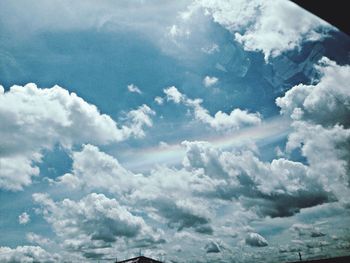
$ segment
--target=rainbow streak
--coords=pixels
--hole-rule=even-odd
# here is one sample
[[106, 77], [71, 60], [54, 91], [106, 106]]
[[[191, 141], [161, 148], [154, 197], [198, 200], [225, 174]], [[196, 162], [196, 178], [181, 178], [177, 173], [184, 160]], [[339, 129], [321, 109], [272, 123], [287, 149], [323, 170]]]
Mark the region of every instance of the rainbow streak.
[[[214, 147], [222, 149], [225, 149], [242, 146], [253, 142], [260, 146], [267, 145], [282, 139], [286, 137], [291, 132], [290, 120], [279, 116], [277, 117], [271, 118], [256, 126], [246, 128], [223, 135], [216, 135], [208, 137], [202, 137], [197, 139], [197, 141], [205, 141], [210, 143]], [[178, 142], [170, 145], [152, 147], [141, 149], [137, 149], [127, 154], [127, 155], [133, 158], [126, 158], [131, 161], [122, 164], [131, 170], [142, 171], [148, 170], [156, 165], [177, 165], [181, 163], [186, 153], [185, 147], [181, 145], [182, 140]]]

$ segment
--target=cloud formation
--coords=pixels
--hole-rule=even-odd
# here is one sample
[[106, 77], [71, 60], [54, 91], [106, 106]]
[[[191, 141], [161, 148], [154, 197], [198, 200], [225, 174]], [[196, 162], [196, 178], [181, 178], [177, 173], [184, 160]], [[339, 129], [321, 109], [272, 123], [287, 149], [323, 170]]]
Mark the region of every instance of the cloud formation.
[[206, 76], [205, 77], [203, 80], [203, 85], [206, 87], [210, 87], [216, 84], [219, 80], [218, 78], [213, 76], [214, 77]]
[[29, 214], [28, 214], [25, 212], [24, 212], [18, 216], [18, 220], [19, 224], [25, 225], [26, 224], [29, 222], [30, 222], [30, 218]]
[[341, 200], [345, 202], [349, 202], [349, 188], [350, 176], [348, 162], [350, 154], [348, 146], [350, 142], [350, 128], [349, 124], [350, 108], [350, 93], [348, 88], [348, 80], [350, 76], [350, 67], [347, 65], [341, 66], [326, 58], [322, 58], [316, 67], [320, 74], [320, 78], [314, 85], [299, 85], [292, 88], [282, 97], [276, 99], [276, 103], [281, 109], [281, 114], [289, 116], [293, 120], [292, 127], [294, 128], [288, 139], [286, 147], [287, 152], [291, 152], [296, 149], [300, 149], [303, 156], [308, 159], [309, 167], [309, 173], [320, 179], [326, 187], [327, 190], [331, 191]]
[[13, 86], [6, 93], [0, 85], [0, 120], [2, 127], [0, 134], [1, 149], [0, 154], [0, 187], [9, 190], [20, 190], [31, 183], [31, 177], [39, 175], [39, 170], [35, 163], [41, 161], [41, 152], [45, 149], [51, 150], [57, 144], [69, 149], [74, 145], [84, 143], [105, 144], [122, 141], [130, 137], [144, 137], [143, 128], [152, 126], [151, 116], [155, 114], [147, 105], [142, 105], [137, 110], [132, 110], [126, 114], [125, 123], [120, 127], [110, 116], [100, 113], [96, 106], [88, 103], [74, 93], [70, 93], [66, 90], [58, 86], [43, 89], [38, 88], [35, 84], [31, 83], [24, 86]]
[[62, 258], [57, 254], [56, 253], [52, 254], [50, 253], [38, 246], [19, 246], [13, 249], [9, 247], [0, 247], [0, 262], [11, 262], [15, 263], [26, 262], [44, 262], [51, 263], [58, 262]]
[[125, 238], [136, 241], [152, 242], [154, 243], [158, 241], [158, 237], [145, 222], [142, 217], [133, 215], [127, 208], [123, 206], [115, 199], [111, 199], [102, 194], [91, 193], [77, 201], [66, 199], [60, 202], [54, 202], [47, 194], [37, 193], [32, 195], [34, 202], [39, 205], [46, 221], [52, 225], [53, 229], [58, 236], [63, 239], [63, 244], [66, 249], [88, 252], [94, 249], [109, 247], [118, 240]]
[[261, 117], [259, 113], [250, 113], [246, 110], [234, 109], [228, 114], [224, 112], [220, 111], [216, 112], [214, 116], [211, 116], [208, 110], [201, 105], [203, 101], [200, 99], [191, 99], [186, 96], [187, 95], [180, 93], [176, 87], [173, 86], [168, 88], [164, 89], [164, 92], [168, 101], [172, 101], [177, 104], [182, 104], [192, 109], [195, 119], [201, 122], [209, 125], [213, 128], [218, 131], [222, 131], [237, 130], [245, 126], [257, 125], [261, 123]]
[[221, 1], [223, 0], [198, 0], [193, 3], [183, 15], [187, 20], [197, 9], [204, 9], [204, 13], [211, 16], [213, 20], [228, 29], [234, 36], [235, 40], [242, 44], [245, 50], [250, 51], [260, 51], [264, 53], [266, 62], [271, 57], [275, 57], [286, 51], [292, 50], [300, 47], [303, 42], [308, 41], [315, 41], [323, 38], [332, 27], [319, 18], [309, 13], [290, 1], [278, 0], [255, 0], [251, 1], [239, 0]]
[[128, 91], [132, 93], [135, 93], [142, 94], [142, 92], [137, 86], [133, 84], [129, 84], [127, 87]]
[[266, 239], [257, 233], [248, 233], [248, 234], [245, 239], [246, 244], [247, 244], [254, 247], [261, 247], [268, 246], [268, 243]]
[[[326, 192], [320, 180], [313, 174], [308, 173], [308, 168], [304, 164], [284, 159], [283, 158], [274, 160], [270, 163], [261, 161], [252, 151], [233, 152], [218, 150], [204, 142], [183, 142], [187, 148], [187, 152], [184, 161], [184, 166], [191, 171], [197, 171], [204, 170], [204, 173], [215, 180], [220, 180], [215, 185], [211, 194], [221, 199], [226, 200], [238, 199], [243, 206], [251, 209], [261, 216], [270, 216], [275, 217], [290, 216], [300, 211], [300, 208], [310, 207], [331, 200], [330, 194]], [[211, 193], [209, 189], [207, 194]]]

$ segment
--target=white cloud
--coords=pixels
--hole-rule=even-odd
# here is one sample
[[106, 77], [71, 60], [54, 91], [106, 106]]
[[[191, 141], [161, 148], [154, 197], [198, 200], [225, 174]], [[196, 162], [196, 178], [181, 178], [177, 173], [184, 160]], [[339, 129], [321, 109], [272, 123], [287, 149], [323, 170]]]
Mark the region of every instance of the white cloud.
[[192, 228], [199, 232], [207, 232], [211, 234], [212, 230], [208, 224], [212, 215], [208, 210], [205, 200], [192, 197], [193, 192], [203, 191], [210, 188], [210, 183], [206, 177], [197, 173], [191, 173], [184, 170], [175, 170], [164, 167], [159, 167], [155, 170], [151, 171], [150, 175], [134, 174], [126, 169], [113, 157], [100, 151], [97, 147], [90, 145], [85, 145], [80, 152], [75, 152], [72, 154], [73, 162], [73, 167], [71, 173], [65, 174], [57, 180], [59, 184], [65, 184], [73, 188], [82, 189], [90, 191], [95, 190], [100, 190], [107, 191], [114, 194], [121, 201], [132, 207], [149, 207], [152, 212], [165, 219], [170, 227], [180, 230], [184, 228]]
[[38, 246], [19, 246], [13, 249], [9, 247], [0, 247], [0, 262], [12, 262], [14, 263], [19, 262], [17, 263], [24, 262], [46, 262], [48, 263], [59, 262], [61, 258], [58, 254], [52, 254], [46, 251], [40, 247]]
[[217, 0], [197, 0], [188, 9], [185, 16], [188, 20], [194, 12], [201, 8], [204, 10], [204, 14], [212, 16], [213, 20], [228, 29], [234, 36], [235, 40], [241, 43], [246, 50], [251, 51], [261, 51], [264, 53], [266, 62], [271, 57], [275, 57], [286, 51], [298, 48], [305, 41], [315, 41], [320, 39], [326, 35], [322, 31], [331, 30], [331, 27], [319, 18], [301, 8], [290, 1], [280, 0], [255, 0], [251, 1], [239, 0], [231, 0], [227, 1]]
[[26, 234], [26, 239], [31, 243], [38, 244], [38, 245], [43, 247], [48, 246], [53, 244], [53, 241], [40, 235], [36, 234], [32, 232], [30, 232]]
[[206, 87], [210, 87], [214, 85], [218, 82], [219, 79], [217, 77], [213, 77], [207, 76], [203, 79], [203, 85]]
[[96, 146], [88, 145], [84, 145], [81, 151], [77, 152], [73, 152], [72, 156], [73, 164], [72, 171], [58, 178], [59, 182], [67, 185], [72, 188], [101, 189], [116, 193], [120, 193], [131, 191], [134, 186], [135, 188], [135, 175], [121, 166], [117, 159], [100, 151]]
[[132, 93], [135, 93], [142, 94], [142, 92], [137, 86], [133, 84], [129, 84], [127, 87], [128, 91]]
[[18, 216], [19, 225], [20, 224], [24, 225], [27, 224], [29, 221], [30, 223], [30, 218], [29, 214], [28, 214], [25, 212], [22, 213], [22, 214]]
[[348, 162], [350, 154], [348, 145], [350, 141], [350, 124], [349, 120], [350, 112], [350, 93], [348, 88], [348, 80], [350, 76], [350, 68], [348, 65], [340, 66], [326, 58], [322, 58], [316, 67], [321, 77], [315, 85], [298, 85], [286, 92], [285, 96], [276, 99], [276, 103], [281, 109], [281, 114], [289, 116], [293, 121], [292, 125], [293, 129], [292, 133], [289, 135], [286, 147], [287, 152], [291, 152], [295, 149], [301, 149], [302, 155], [306, 157], [309, 164], [309, 173], [320, 180], [328, 191], [334, 192], [338, 199], [344, 202], [350, 202], [349, 197], [349, 181], [350, 176]]
[[23, 189], [23, 187], [31, 184], [31, 176], [39, 176], [39, 168], [33, 165], [34, 160], [40, 160], [40, 158], [38, 159], [33, 156], [13, 156], [9, 157], [0, 157], [0, 188], [14, 191]]
[[147, 105], [143, 104], [135, 110], [132, 110], [128, 112], [126, 116], [127, 120], [127, 125], [122, 126], [123, 133], [124, 133], [126, 137], [132, 137], [141, 138], [145, 136], [144, 127], [150, 127], [154, 126], [152, 121], [151, 116], [155, 115], [155, 112], [150, 108]]
[[57, 144], [69, 149], [73, 145], [85, 143], [104, 144], [121, 141], [131, 137], [144, 137], [143, 128], [152, 126], [151, 117], [155, 113], [146, 105], [142, 105], [138, 109], [127, 112], [124, 125], [120, 127], [110, 116], [100, 113], [96, 106], [88, 103], [74, 93], [70, 93], [57, 85], [52, 88], [40, 89], [34, 84], [28, 84], [24, 86], [13, 86], [6, 93], [1, 87], [0, 98], [0, 121], [1, 125], [0, 136], [1, 149], [0, 154], [0, 188], [14, 190], [20, 190], [31, 183], [31, 177], [39, 174], [39, 169], [35, 166], [35, 162], [40, 162], [42, 150], [46, 149], [50, 150]]
[[168, 101], [172, 101], [177, 104], [181, 103], [193, 110], [195, 119], [199, 121], [209, 125], [213, 128], [219, 131], [226, 130], [237, 130], [244, 126], [257, 125], [261, 123], [261, 118], [259, 113], [250, 113], [246, 110], [236, 109], [232, 110], [230, 114], [220, 111], [216, 112], [214, 116], [210, 115], [207, 109], [202, 106], [202, 99], [190, 99], [185, 95], [178, 91], [176, 87], [172, 86], [172, 87], [164, 89], [164, 92]]
[[268, 246], [268, 243], [266, 239], [257, 233], [250, 233], [246, 236], [245, 240], [246, 244], [247, 244], [254, 247], [261, 247]]
[[147, 226], [143, 218], [132, 214], [127, 208], [123, 206], [115, 199], [111, 199], [102, 194], [91, 193], [77, 201], [66, 199], [60, 202], [54, 202], [47, 194], [37, 193], [32, 195], [35, 203], [41, 206], [41, 210], [46, 220], [52, 225], [53, 229], [59, 238], [63, 239], [63, 246], [68, 249], [81, 252], [85, 252], [108, 246], [118, 241], [123, 241], [125, 237], [130, 241], [152, 243], [158, 242], [159, 238], [153, 230]]
[[301, 208], [313, 206], [328, 201], [328, 194], [325, 190], [323, 183], [314, 173], [310, 173], [307, 166], [301, 163], [283, 159], [278, 159], [271, 162], [262, 162], [252, 151], [232, 152], [219, 150], [204, 142], [183, 142], [187, 149], [184, 165], [189, 171], [201, 171], [214, 180], [212, 188], [208, 188], [203, 192], [207, 195], [212, 196], [225, 200], [239, 199], [242, 206], [249, 208], [260, 216], [266, 216], [277, 217], [290, 216], [298, 212]]
[[321, 76], [320, 80], [314, 85], [306, 85], [300, 84], [287, 91], [284, 97], [276, 98], [276, 103], [281, 109], [281, 114], [290, 115], [293, 120], [302, 120], [306, 119], [325, 126], [340, 124], [346, 126], [350, 125], [349, 119], [350, 111], [350, 91], [348, 87], [348, 82], [350, 75], [350, 66], [348, 65], [341, 66], [330, 60], [324, 57], [320, 61], [316, 68]]
[[162, 97], [157, 96], [157, 98], [156, 96], [154, 100], [158, 105], [162, 105], [164, 103], [164, 99]]
[[165, 94], [168, 101], [172, 101], [177, 104], [178, 104], [183, 101], [187, 99], [185, 97], [182, 93], [179, 92], [175, 86], [174, 86], [167, 88], [163, 90]]

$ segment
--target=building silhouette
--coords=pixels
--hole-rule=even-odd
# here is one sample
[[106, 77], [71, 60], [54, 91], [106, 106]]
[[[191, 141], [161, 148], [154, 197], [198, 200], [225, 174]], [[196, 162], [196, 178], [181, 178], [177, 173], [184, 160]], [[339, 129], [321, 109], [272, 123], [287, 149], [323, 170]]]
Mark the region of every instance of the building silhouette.
[[137, 257], [121, 261], [116, 261], [116, 263], [162, 263], [161, 261], [155, 260], [144, 256], [140, 256], [138, 257]]

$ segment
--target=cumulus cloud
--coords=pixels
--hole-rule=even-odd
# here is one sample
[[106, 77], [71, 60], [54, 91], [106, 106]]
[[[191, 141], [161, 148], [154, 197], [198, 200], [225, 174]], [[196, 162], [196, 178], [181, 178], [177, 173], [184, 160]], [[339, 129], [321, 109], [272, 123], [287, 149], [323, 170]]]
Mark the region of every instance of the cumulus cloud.
[[205, 76], [205, 78], [203, 80], [203, 85], [206, 87], [210, 87], [214, 85], [218, 82], [219, 79], [216, 77]]
[[18, 216], [18, 220], [19, 224], [25, 225], [26, 224], [29, 222], [30, 222], [30, 218], [29, 214], [28, 214], [25, 212], [24, 212]]
[[275, 217], [290, 216], [298, 212], [302, 208], [309, 207], [332, 200], [331, 196], [324, 188], [322, 184], [314, 174], [309, 174], [307, 168], [304, 164], [281, 158], [270, 162], [262, 162], [252, 151], [233, 152], [216, 149], [206, 142], [184, 142], [183, 144], [186, 148], [186, 156], [183, 162], [184, 167], [178, 169], [159, 166], [146, 175], [132, 173], [126, 169], [113, 157], [100, 151], [96, 146], [86, 145], [81, 150], [72, 154], [73, 162], [72, 171], [57, 179], [59, 183], [64, 183], [74, 188], [89, 190], [102, 190], [112, 193], [129, 206], [142, 208], [147, 210], [149, 215], [160, 223], [166, 223], [168, 227], [174, 228], [181, 231], [187, 227], [199, 233], [208, 234], [213, 234], [212, 219], [217, 211], [212, 205], [215, 199], [227, 202], [234, 200], [244, 207], [249, 208], [261, 217], [268, 216]]
[[319, 72], [320, 78], [314, 85], [299, 85], [292, 88], [282, 97], [276, 99], [276, 103], [281, 109], [281, 114], [289, 116], [293, 121], [292, 125], [293, 129], [292, 133], [289, 135], [286, 147], [287, 153], [299, 148], [303, 156], [308, 159], [309, 167], [309, 173], [320, 179], [328, 191], [332, 191], [338, 198], [344, 202], [349, 202], [349, 188], [350, 176], [348, 162], [350, 155], [349, 149], [350, 137], [349, 121], [350, 111], [350, 93], [348, 88], [348, 80], [350, 76], [350, 68], [348, 65], [340, 66], [326, 58], [322, 58], [316, 67]]
[[31, 180], [32, 176], [39, 176], [39, 168], [33, 165], [36, 159], [38, 162], [41, 158], [41, 154], [35, 154], [35, 153], [28, 156], [18, 156], [0, 157], [0, 188], [13, 191], [20, 190], [25, 186], [31, 185]]
[[203, 200], [195, 199], [192, 195], [194, 191], [202, 191], [209, 188], [210, 180], [204, 176], [197, 173], [193, 173], [183, 170], [177, 170], [164, 167], [159, 167], [151, 172], [148, 176], [140, 174], [135, 174], [126, 169], [119, 163], [117, 159], [99, 150], [98, 147], [90, 145], [84, 145], [80, 152], [73, 152], [72, 156], [73, 160], [72, 171], [58, 178], [56, 183], [68, 185], [72, 188], [90, 190], [102, 190], [112, 193], [129, 205], [135, 207], [149, 208], [152, 212], [165, 219], [169, 227], [175, 228], [179, 231], [185, 228], [193, 228], [196, 232], [211, 234], [213, 231], [210, 225], [210, 221], [211, 215], [207, 208], [206, 204]]
[[141, 217], [133, 215], [127, 208], [119, 204], [118, 200], [107, 198], [106, 195], [93, 193], [88, 195], [77, 201], [66, 199], [60, 202], [54, 202], [47, 194], [37, 193], [32, 195], [35, 203], [41, 206], [41, 210], [46, 220], [52, 225], [53, 229], [58, 236], [63, 239], [63, 244], [65, 248], [75, 251], [82, 251], [88, 252], [92, 249], [102, 248], [110, 246], [118, 240], [126, 238], [130, 241], [132, 240], [141, 241], [152, 243], [158, 242], [158, 238], [150, 227], [147, 226], [145, 222]]
[[36, 244], [42, 247], [48, 246], [54, 243], [53, 242], [53, 241], [47, 238], [32, 232], [30, 232], [26, 234], [26, 238], [28, 241], [28, 242]]
[[156, 96], [154, 100], [158, 105], [162, 105], [164, 103], [164, 99], [162, 97], [157, 96], [157, 98]]
[[131, 189], [135, 187], [135, 175], [123, 167], [114, 157], [102, 152], [95, 146], [87, 144], [83, 146], [80, 152], [73, 152], [72, 157], [73, 162], [72, 167], [72, 171], [58, 178], [58, 182], [66, 185], [72, 188], [99, 189], [116, 193], [121, 193], [130, 191]]
[[210, 221], [210, 214], [206, 210], [206, 206], [201, 205], [200, 202], [195, 202], [187, 200], [180, 199], [178, 195], [178, 200], [173, 201], [169, 199], [157, 199], [154, 203], [154, 207], [156, 207], [161, 215], [168, 219], [168, 227], [177, 228], [178, 232], [186, 228], [193, 228], [196, 232], [208, 234], [212, 234], [213, 230], [209, 225]]
[[266, 239], [257, 233], [250, 233], [246, 236], [245, 240], [246, 244], [255, 247], [261, 247], [268, 246], [268, 243]]
[[0, 154], [0, 188], [14, 190], [20, 190], [31, 183], [31, 177], [40, 174], [35, 162], [40, 162], [42, 149], [51, 149], [57, 144], [69, 149], [72, 145], [85, 143], [104, 144], [121, 141], [131, 137], [144, 137], [143, 128], [152, 126], [151, 117], [155, 113], [146, 105], [142, 105], [138, 109], [127, 112], [124, 125], [120, 127], [114, 120], [107, 115], [100, 113], [96, 106], [88, 103], [74, 93], [70, 93], [66, 90], [58, 86], [42, 89], [31, 83], [24, 86], [13, 86], [6, 93], [1, 86], [0, 93], [0, 121], [1, 125], [0, 138], [1, 149]]
[[192, 3], [183, 17], [188, 19], [196, 10], [202, 9], [206, 15], [210, 15], [214, 21], [220, 24], [230, 31], [234, 36], [235, 40], [241, 43], [246, 51], [260, 51], [264, 53], [266, 62], [271, 57], [275, 57], [286, 51], [292, 50], [300, 47], [303, 42], [308, 41], [315, 41], [323, 38], [331, 27], [319, 18], [301, 8], [290, 1], [278, 0], [255, 0], [251, 1], [239, 0], [221, 1], [223, 0], [199, 0]]
[[129, 84], [127, 87], [128, 91], [132, 93], [135, 93], [142, 94], [142, 92], [137, 86], [133, 84]]
[[15, 263], [26, 262], [46, 262], [48, 263], [59, 262], [61, 258], [57, 253], [52, 254], [46, 251], [39, 246], [19, 246], [13, 249], [9, 247], [0, 247], [0, 262], [11, 262]]
[[348, 82], [350, 74], [350, 66], [348, 65], [341, 66], [325, 57], [321, 59], [316, 67], [321, 77], [317, 83], [313, 85], [307, 85], [301, 84], [294, 87], [287, 91], [284, 96], [276, 99], [276, 103], [281, 109], [281, 113], [289, 116], [294, 120], [307, 120], [325, 127], [329, 127], [338, 124], [342, 125], [347, 128], [350, 126], [349, 115], [350, 117], [350, 92], [348, 86]]
[[174, 86], [164, 89], [164, 92], [168, 101], [172, 101], [177, 104], [179, 104], [181, 102], [186, 100], [186, 97], [181, 93], [178, 90], [175, 86]]
[[132, 110], [128, 112], [126, 116], [127, 121], [127, 125], [124, 125], [122, 128], [123, 132], [126, 137], [130, 137], [133, 136], [137, 138], [141, 138], [145, 136], [144, 127], [152, 127], [153, 123], [151, 116], [155, 115], [155, 112], [149, 107], [145, 104], [143, 104], [135, 110]]
[[302, 208], [309, 207], [332, 200], [331, 196], [324, 188], [322, 183], [315, 174], [309, 174], [307, 166], [301, 163], [288, 160], [282, 158], [274, 160], [271, 162], [262, 162], [252, 151], [234, 152], [224, 151], [216, 149], [206, 142], [185, 142], [183, 143], [187, 148], [187, 152], [184, 161], [184, 166], [191, 171], [196, 171], [203, 170], [205, 174], [211, 178], [220, 181], [213, 182], [213, 187], [214, 191], [211, 194], [209, 187], [207, 193], [222, 199], [227, 200], [238, 199], [242, 205], [251, 209], [261, 216], [269, 215], [273, 217], [290, 216], [297, 212]]
[[214, 116], [211, 116], [208, 110], [201, 105], [203, 101], [200, 99], [190, 99], [185, 95], [178, 91], [176, 87], [173, 86], [168, 88], [164, 89], [164, 92], [168, 101], [172, 101], [177, 104], [182, 104], [192, 109], [194, 114], [195, 119], [201, 122], [209, 125], [213, 128], [219, 131], [232, 130], [237, 130], [245, 126], [257, 125], [261, 123], [261, 117], [259, 113], [250, 113], [246, 110], [236, 109], [232, 110], [230, 114], [220, 111], [216, 112]]

